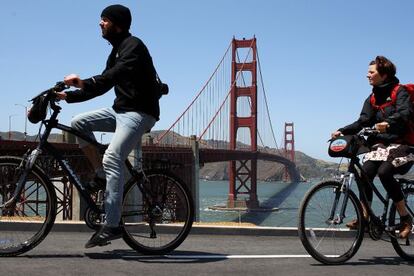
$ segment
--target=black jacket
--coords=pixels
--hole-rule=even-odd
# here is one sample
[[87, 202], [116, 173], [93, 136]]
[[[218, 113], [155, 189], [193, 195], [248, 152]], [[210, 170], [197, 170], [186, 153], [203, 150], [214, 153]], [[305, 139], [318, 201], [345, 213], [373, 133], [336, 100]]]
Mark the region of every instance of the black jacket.
[[[381, 142], [387, 144], [395, 142], [400, 142], [407, 130], [407, 124], [412, 117], [413, 109], [408, 92], [401, 86], [400, 87], [397, 93], [397, 97], [395, 105], [389, 105], [382, 110], [374, 108], [371, 103], [370, 100], [371, 95], [365, 100], [359, 119], [351, 124], [339, 129], [344, 135], [354, 134], [361, 130], [364, 127], [371, 127], [380, 122], [388, 122], [389, 126], [386, 133], [378, 134], [370, 139], [375, 143]], [[391, 93], [393, 89], [400, 81], [395, 77], [392, 81], [383, 86], [373, 88], [373, 92], [377, 106], [391, 100]]]
[[108, 58], [105, 69], [102, 74], [84, 80], [84, 89], [68, 92], [66, 100], [69, 103], [85, 101], [105, 93], [114, 87], [116, 97], [114, 101], [113, 108], [116, 112], [121, 112], [132, 111], [143, 112], [152, 116], [159, 121], [159, 106], [158, 97], [156, 91], [156, 72], [151, 57], [147, 48], [141, 40], [128, 33], [123, 33], [109, 42], [114, 46]]

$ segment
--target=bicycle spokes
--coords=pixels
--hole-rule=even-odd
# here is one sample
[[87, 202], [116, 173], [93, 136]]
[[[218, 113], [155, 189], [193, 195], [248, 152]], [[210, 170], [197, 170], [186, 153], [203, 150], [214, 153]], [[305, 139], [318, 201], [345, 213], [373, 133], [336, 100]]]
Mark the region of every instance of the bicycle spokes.
[[177, 247], [184, 239], [187, 235], [191, 227], [194, 214], [192, 201], [187, 190], [180, 181], [164, 172], [147, 172], [145, 182], [137, 182], [136, 178], [127, 183], [122, 216], [125, 230], [127, 234], [124, 238], [129, 245], [138, 251], [149, 254], [157, 254], [166, 253]]
[[[298, 227], [299, 235], [304, 246], [308, 253], [320, 262], [329, 264], [340, 263], [346, 261], [354, 255], [358, 249], [362, 241], [363, 233], [361, 218], [361, 210], [359, 209], [358, 200], [354, 194], [350, 192], [347, 203], [343, 201], [345, 193], [340, 190], [341, 183], [332, 181], [327, 181], [314, 186], [305, 196], [301, 204], [299, 214], [300, 219]], [[358, 219], [359, 222], [355, 230], [351, 230], [345, 225], [354, 218]], [[341, 207], [345, 204], [346, 208]]]
[[37, 167], [33, 167], [30, 171], [21, 168], [22, 159], [11, 157], [0, 157], [0, 205], [0, 243], [0, 256], [14, 256], [25, 252], [31, 249], [43, 240], [50, 230], [53, 224], [56, 213], [56, 197], [54, 187], [43, 173]]

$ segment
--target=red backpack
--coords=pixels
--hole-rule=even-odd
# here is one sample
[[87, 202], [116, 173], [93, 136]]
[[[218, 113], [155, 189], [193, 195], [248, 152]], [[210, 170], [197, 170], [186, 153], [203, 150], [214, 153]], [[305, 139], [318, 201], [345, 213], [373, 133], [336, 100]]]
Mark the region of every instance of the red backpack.
[[[375, 109], [383, 111], [386, 107], [391, 105], [395, 105], [397, 100], [397, 93], [401, 85], [402, 86], [403, 86], [410, 96], [410, 99], [414, 106], [414, 84], [407, 84], [403, 85], [399, 84], [395, 86], [390, 95], [391, 101], [387, 101], [387, 102], [381, 105], [377, 105], [375, 99], [374, 94], [371, 95], [370, 100], [371, 105], [372, 105]], [[403, 139], [403, 141], [411, 145], [414, 145], [414, 113], [408, 125], [409, 130], [408, 130]]]

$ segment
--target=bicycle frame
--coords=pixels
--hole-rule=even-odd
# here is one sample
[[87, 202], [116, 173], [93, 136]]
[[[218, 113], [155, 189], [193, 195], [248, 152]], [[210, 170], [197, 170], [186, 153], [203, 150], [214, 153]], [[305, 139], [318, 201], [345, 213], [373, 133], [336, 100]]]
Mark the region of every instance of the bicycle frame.
[[[27, 161], [25, 165], [25, 172], [19, 180], [13, 196], [9, 201], [4, 204], [6, 206], [13, 203], [17, 200], [23, 186], [27, 173], [33, 166], [37, 158], [42, 152], [46, 151], [55, 158], [62, 169], [68, 177], [70, 182], [74, 185], [79, 192], [81, 197], [84, 199], [93, 211], [98, 213], [102, 212], [96, 204], [88, 192], [86, 191], [78, 177], [73, 170], [68, 162], [59, 151], [57, 148], [47, 141], [52, 129], [58, 129], [72, 134], [86, 141], [96, 147], [100, 152], [106, 148], [106, 146], [101, 144], [80, 132], [68, 126], [58, 123], [57, 117], [60, 112], [61, 107], [55, 104], [54, 101], [50, 101], [53, 112], [48, 120], [43, 120], [41, 124], [45, 126], [45, 130], [41, 135], [39, 144], [30, 154], [26, 153]], [[133, 177], [138, 177], [139, 173], [134, 168], [127, 158], [125, 162], [127, 169], [132, 176]], [[139, 184], [138, 186], [144, 196], [145, 194], [143, 187]]]
[[[68, 177], [70, 182], [74, 185], [80, 194], [81, 197], [86, 201], [88, 206], [89, 206], [96, 212], [100, 212], [99, 209], [89, 194], [82, 185], [80, 180], [71, 167], [68, 161], [64, 159], [63, 155], [50, 143], [46, 140], [48, 136], [43, 135], [39, 144], [38, 149], [43, 150], [43, 149], [55, 158], [65, 173]], [[92, 141], [88, 138], [67, 126], [59, 124], [57, 123], [54, 127], [52, 121], [45, 121], [44, 123], [46, 127], [46, 132], [49, 128], [50, 130], [54, 128], [66, 131], [87, 141], [95, 145], [98, 145]]]
[[[38, 139], [34, 149], [30, 147], [22, 157], [8, 156], [0, 157], [0, 168], [3, 176], [1, 185], [0, 206], [2, 231], [0, 231], [0, 256], [15, 256], [29, 251], [39, 244], [48, 234], [52, 228], [58, 211], [58, 197], [49, 175], [36, 164], [38, 157], [45, 152], [54, 160], [59, 170], [56, 175], [65, 177], [79, 191], [79, 195], [86, 203], [83, 219], [88, 227], [97, 231], [107, 225], [105, 210], [106, 200], [103, 186], [96, 191], [81, 183], [80, 178], [73, 170], [68, 157], [55, 145], [47, 141], [53, 128], [64, 131], [84, 140], [94, 147], [102, 154], [106, 146], [99, 143], [93, 137], [89, 138], [84, 134], [68, 126], [59, 123], [57, 118], [62, 108], [56, 103], [56, 99], [59, 95], [54, 93], [70, 88], [61, 82], [32, 99], [35, 103], [33, 113], [29, 113], [32, 122], [38, 123], [42, 117]], [[189, 190], [186, 184], [172, 172], [172, 168], [180, 168], [181, 164], [171, 164], [170, 160], [164, 159], [152, 159], [144, 161], [140, 158], [136, 158], [136, 162], [130, 162], [127, 157], [124, 163], [130, 175], [124, 186], [120, 211], [119, 229], [122, 233], [123, 240], [133, 249], [140, 253], [156, 255], [164, 255], [175, 249], [183, 242], [190, 232], [194, 219], [194, 204]], [[50, 104], [52, 110], [51, 114], [46, 114], [46, 104]], [[17, 231], [9, 231], [9, 226], [18, 225]], [[25, 207], [33, 211], [24, 212]]]
[[[381, 222], [385, 224], [389, 207], [390, 198], [388, 194], [384, 197], [381, 193], [376, 187], [373, 183], [374, 182], [369, 180], [360, 162], [360, 159], [356, 156], [351, 158], [348, 167], [348, 175], [342, 177], [342, 185], [341, 190], [345, 191], [344, 196], [343, 203], [341, 207], [338, 224], [342, 222], [345, 217], [345, 211], [349, 196], [348, 192], [351, 188], [354, 179], [357, 184], [358, 190], [362, 196], [361, 201], [365, 205], [368, 212], [369, 217], [375, 219], [377, 218], [374, 212], [371, 207], [368, 203], [367, 197], [363, 186], [365, 183], [369, 185], [374, 192], [377, 197], [382, 203], [384, 207], [383, 212], [380, 218]], [[333, 219], [337, 205], [337, 200], [335, 200], [335, 203], [332, 209], [330, 219]], [[406, 207], [411, 216], [414, 216], [413, 210], [408, 206], [407, 202], [404, 203]], [[339, 193], [335, 196], [339, 199]]]
[[353, 180], [354, 178], [354, 174], [350, 173], [350, 174], [346, 176], [344, 175], [341, 176], [342, 181], [341, 192], [344, 192], [344, 197], [340, 211], [339, 216], [335, 222], [335, 215], [339, 201], [340, 193], [336, 193], [335, 197], [334, 204], [330, 213], [330, 218], [329, 216], [328, 222], [333, 222], [337, 224], [341, 224], [342, 223], [344, 218], [345, 218], [345, 213], [348, 200], [349, 196], [348, 192], [352, 185]]
[[[329, 152], [332, 157], [344, 157], [349, 158], [348, 169], [340, 176], [318, 183], [307, 192], [300, 204], [298, 226], [298, 235], [306, 251], [316, 260], [324, 264], [341, 264], [352, 258], [358, 251], [366, 234], [374, 241], [381, 240], [390, 242], [399, 256], [406, 260], [414, 261], [414, 247], [412, 241], [412, 231], [407, 233], [408, 224], [399, 214], [399, 204], [393, 204], [389, 195], [374, 185], [374, 181], [369, 178], [358, 155], [372, 151], [365, 137], [378, 132], [374, 129], [369, 128], [360, 130], [354, 137], [346, 137], [345, 141], [331, 142]], [[414, 180], [399, 177], [397, 181], [404, 194], [406, 210], [413, 217], [414, 191]], [[372, 189], [376, 196], [374, 208], [367, 204], [368, 187]], [[358, 187], [352, 187], [354, 180]], [[357, 188], [360, 194], [358, 198], [356, 192]], [[414, 146], [409, 150], [414, 153]], [[384, 208], [381, 215], [380, 212], [380, 208]]]

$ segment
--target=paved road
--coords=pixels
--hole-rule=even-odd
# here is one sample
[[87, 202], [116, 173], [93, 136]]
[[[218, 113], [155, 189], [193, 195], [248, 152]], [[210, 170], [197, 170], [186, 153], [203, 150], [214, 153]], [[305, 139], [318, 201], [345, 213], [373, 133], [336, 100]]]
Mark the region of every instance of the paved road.
[[331, 275], [377, 275], [413, 275], [414, 264], [408, 263], [400, 259], [393, 250], [391, 244], [384, 242], [374, 242], [369, 239], [365, 239], [360, 250], [354, 258], [344, 265], [338, 266], [326, 266], [318, 263], [307, 255], [297, 237], [274, 236], [236, 235], [192, 235], [170, 256], [143, 256], [129, 249], [122, 240], [114, 241], [110, 246], [87, 249], [82, 248], [91, 234], [83, 232], [52, 232], [45, 241], [33, 250], [19, 257], [5, 258], [0, 258], [0, 275], [23, 275], [27, 276], [44, 275], [112, 275], [248, 275]]

